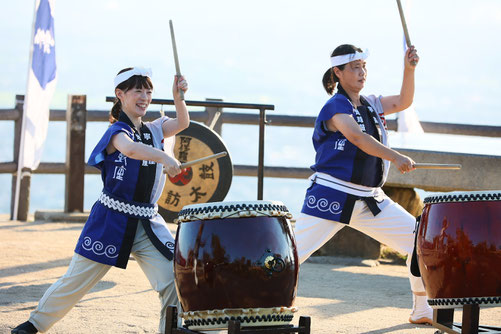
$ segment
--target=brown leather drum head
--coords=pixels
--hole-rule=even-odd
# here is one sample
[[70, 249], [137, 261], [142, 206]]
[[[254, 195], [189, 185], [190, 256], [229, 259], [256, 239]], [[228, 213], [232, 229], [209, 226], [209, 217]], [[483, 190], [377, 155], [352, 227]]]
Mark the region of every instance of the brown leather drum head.
[[228, 152], [226, 156], [218, 159], [210, 160], [189, 167], [182, 171], [182, 173], [171, 179], [168, 175], [161, 197], [158, 202], [159, 212], [167, 222], [171, 222], [176, 218], [178, 213], [185, 205], [221, 201], [223, 201], [228, 192], [231, 185], [233, 173], [233, 167], [229, 152], [221, 138], [218, 134], [206, 126], [196, 122], [190, 121], [190, 126], [186, 129], [176, 135], [176, 141], [174, 149], [175, 157], [181, 162], [187, 162], [198, 159], [224, 151]]

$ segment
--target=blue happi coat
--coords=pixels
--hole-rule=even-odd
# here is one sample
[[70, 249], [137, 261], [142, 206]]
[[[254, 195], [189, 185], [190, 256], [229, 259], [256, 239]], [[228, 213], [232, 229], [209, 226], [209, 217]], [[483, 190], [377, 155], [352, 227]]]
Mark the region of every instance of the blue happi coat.
[[[133, 128], [132, 124], [126, 115], [122, 112], [118, 122], [112, 124], [107, 130], [92, 152], [88, 161], [89, 165], [94, 166], [101, 170], [101, 175], [104, 186], [101, 195], [92, 208], [90, 214], [75, 248], [75, 252], [87, 258], [100, 263], [125, 268], [131, 251], [138, 222], [143, 225], [148, 236], [157, 249], [168, 259], [172, 259], [172, 253], [174, 246], [174, 239], [162, 217], [156, 211], [156, 203], [160, 196], [165, 182], [165, 176], [163, 172], [163, 166], [152, 161], [135, 160], [127, 157], [117, 150], [109, 156], [105, 151], [112, 137], [119, 132], [124, 133], [135, 142], [141, 142], [160, 149], [164, 149], [164, 141], [162, 129], [162, 123], [166, 121], [167, 117], [160, 118], [152, 122], [142, 123], [141, 134]], [[174, 137], [165, 138], [165, 152], [173, 152]], [[123, 211], [124, 202], [127, 208], [134, 208], [129, 211]], [[146, 214], [152, 215], [145, 219]]]
[[311, 184], [306, 193], [302, 213], [326, 219], [349, 224], [355, 200], [364, 199], [374, 214], [378, 214], [377, 200], [383, 192], [379, 189], [386, 179], [389, 167], [389, 162], [366, 154], [348, 140], [340, 131], [333, 132], [326, 129], [325, 122], [338, 113], [352, 115], [363, 131], [367, 132], [387, 146], [387, 133], [386, 124], [380, 98], [373, 95], [360, 97], [366, 115], [361, 113], [351, 102], [340, 86], [340, 91], [327, 101], [316, 119], [313, 136], [313, 143], [316, 153], [315, 164], [310, 167], [315, 172], [310, 179]]

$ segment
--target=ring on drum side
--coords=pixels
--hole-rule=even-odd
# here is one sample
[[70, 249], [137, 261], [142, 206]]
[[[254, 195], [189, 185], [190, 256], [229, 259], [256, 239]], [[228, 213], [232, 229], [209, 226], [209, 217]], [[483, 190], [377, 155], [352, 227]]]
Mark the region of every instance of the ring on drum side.
[[270, 201], [248, 201], [246, 202], [219, 202], [185, 206], [179, 213], [178, 226], [174, 254], [174, 271], [178, 295], [184, 312], [179, 315], [184, 318], [185, 325], [194, 330], [228, 328], [228, 320], [239, 320], [243, 327], [256, 326], [274, 326], [288, 324], [297, 310], [293, 305], [296, 296], [299, 267], [296, 245], [289, 220], [292, 216], [282, 202]]
[[171, 222], [176, 218], [179, 211], [186, 205], [219, 201], [223, 201], [230, 188], [233, 175], [233, 167], [228, 149], [219, 135], [208, 127], [191, 120], [189, 127], [176, 135], [176, 140], [174, 148], [174, 155], [181, 162], [187, 162], [225, 151], [229, 153], [226, 156], [194, 165], [185, 169], [178, 175], [174, 177], [168, 176], [162, 193], [158, 202], [159, 212], [167, 222]]
[[456, 192], [436, 195], [425, 198], [423, 212], [418, 230], [417, 243], [417, 251], [419, 268], [423, 279], [430, 305], [435, 308], [450, 308], [468, 304], [490, 305], [501, 304], [501, 246], [501, 191], [483, 192]]

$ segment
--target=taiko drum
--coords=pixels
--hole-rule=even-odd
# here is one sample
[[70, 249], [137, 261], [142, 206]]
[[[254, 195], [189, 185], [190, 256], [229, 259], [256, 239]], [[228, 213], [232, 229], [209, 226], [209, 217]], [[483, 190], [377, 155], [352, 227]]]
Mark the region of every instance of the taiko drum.
[[299, 266], [295, 241], [289, 219], [291, 215], [283, 203], [274, 201], [250, 201], [248, 202], [218, 202], [185, 206], [179, 213], [174, 260], [174, 271], [177, 291], [183, 310], [180, 316], [184, 318], [185, 325], [191, 329], [214, 329], [227, 327], [229, 320], [238, 320], [244, 326], [273, 326], [286, 324], [291, 321], [296, 310], [293, 306], [296, 294]]
[[465, 304], [475, 304], [484, 305], [501, 304], [501, 190], [490, 192], [456, 192], [436, 195], [425, 198], [425, 206], [422, 214], [417, 237], [417, 251], [419, 268], [424, 282], [430, 305], [435, 308], [444, 308], [459, 307]]

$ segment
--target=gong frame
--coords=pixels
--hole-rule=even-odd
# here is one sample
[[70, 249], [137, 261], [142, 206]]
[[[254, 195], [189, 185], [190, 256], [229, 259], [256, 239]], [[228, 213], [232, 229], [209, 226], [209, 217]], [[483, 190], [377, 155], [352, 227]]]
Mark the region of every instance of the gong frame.
[[[258, 151], [258, 157], [257, 176], [258, 180], [257, 185], [257, 200], [263, 200], [264, 163], [264, 157], [265, 125], [269, 124], [270, 122], [266, 120], [266, 110], [276, 110], [274, 105], [261, 104], [239, 103], [215, 101], [196, 101], [186, 100], [185, 102], [187, 106], [195, 106], [217, 108], [231, 108], [242, 109], [259, 110], [259, 128]], [[152, 99], [151, 104], [164, 105], [174, 105], [174, 100], [170, 99]], [[154, 119], [157, 114], [150, 111], [142, 118], [146, 120]], [[106, 102], [113, 102], [116, 98], [110, 96], [106, 97]], [[250, 117], [255, 117], [254, 115], [250, 115]]]

